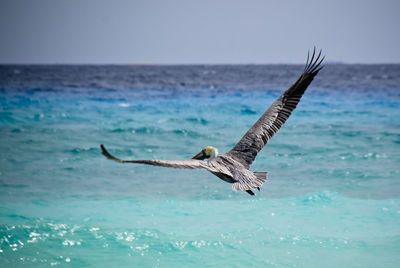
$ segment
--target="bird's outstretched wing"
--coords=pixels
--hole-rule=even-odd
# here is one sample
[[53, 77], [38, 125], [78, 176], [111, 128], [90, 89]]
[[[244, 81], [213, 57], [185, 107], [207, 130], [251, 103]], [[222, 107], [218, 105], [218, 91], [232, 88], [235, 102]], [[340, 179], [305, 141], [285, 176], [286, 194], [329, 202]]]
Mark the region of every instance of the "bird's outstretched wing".
[[208, 164], [208, 162], [200, 160], [193, 159], [177, 160], [122, 160], [110, 154], [106, 149], [103, 144], [100, 145], [102, 152], [102, 154], [109, 159], [121, 163], [131, 163], [144, 164], [156, 166], [168, 167], [182, 169], [205, 169], [209, 170], [210, 168]]
[[286, 121], [299, 102], [303, 94], [313, 79], [322, 68], [321, 64], [324, 58], [325, 57], [320, 58], [321, 50], [317, 56], [315, 55], [315, 46], [310, 62], [308, 53], [306, 64], [303, 73], [295, 83], [279, 97], [259, 119], [248, 131], [236, 145], [227, 154], [234, 158], [248, 168], [256, 158], [257, 154]]

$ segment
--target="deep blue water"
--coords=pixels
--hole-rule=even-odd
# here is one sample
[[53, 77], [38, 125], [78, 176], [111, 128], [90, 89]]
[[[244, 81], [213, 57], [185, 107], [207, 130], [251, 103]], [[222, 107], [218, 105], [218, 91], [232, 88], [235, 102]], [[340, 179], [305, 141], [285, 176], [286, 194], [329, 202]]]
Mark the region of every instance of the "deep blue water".
[[293, 83], [302, 71], [302, 66], [288, 65], [228, 66], [0, 66], [0, 266], [151, 267], [399, 267], [400, 260], [400, 65], [327, 65], [316, 78], [289, 119], [258, 156], [251, 169], [255, 171], [269, 171], [269, 179], [256, 196], [231, 190], [231, 185], [204, 171], [170, 169], [139, 165], [123, 165], [104, 159], [98, 145], [102, 143], [114, 154], [125, 159], [169, 159], [190, 158], [208, 144], [217, 147], [221, 153], [228, 151], [279, 95]]

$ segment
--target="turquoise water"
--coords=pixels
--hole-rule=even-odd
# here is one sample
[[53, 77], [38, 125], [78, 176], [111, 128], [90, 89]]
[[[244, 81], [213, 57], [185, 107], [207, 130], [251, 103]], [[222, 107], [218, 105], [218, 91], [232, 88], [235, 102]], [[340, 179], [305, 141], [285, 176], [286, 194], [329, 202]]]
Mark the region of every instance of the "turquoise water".
[[301, 71], [301, 66], [270, 66], [80, 66], [1, 66], [0, 79], [0, 266], [59, 267], [287, 267], [398, 267], [400, 263], [400, 109], [400, 65], [337, 65], [327, 66], [316, 79], [289, 120], [258, 156], [251, 169], [255, 171], [269, 171], [269, 179], [256, 196], [231, 190], [231, 185], [204, 171], [170, 169], [138, 165], [122, 165], [108, 160], [101, 155], [99, 146], [102, 142], [113, 154], [126, 159], [169, 159], [190, 158], [208, 144], [217, 147], [221, 153], [228, 151], [276, 98], [293, 82]]

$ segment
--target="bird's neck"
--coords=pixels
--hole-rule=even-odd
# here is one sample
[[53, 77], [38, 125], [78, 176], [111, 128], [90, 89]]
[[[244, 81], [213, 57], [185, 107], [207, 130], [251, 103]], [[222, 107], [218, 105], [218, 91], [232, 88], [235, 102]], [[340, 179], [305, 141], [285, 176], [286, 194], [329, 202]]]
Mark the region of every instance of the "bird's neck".
[[214, 148], [211, 152], [211, 155], [209, 159], [207, 160], [209, 161], [217, 157], [218, 155], [218, 149]]

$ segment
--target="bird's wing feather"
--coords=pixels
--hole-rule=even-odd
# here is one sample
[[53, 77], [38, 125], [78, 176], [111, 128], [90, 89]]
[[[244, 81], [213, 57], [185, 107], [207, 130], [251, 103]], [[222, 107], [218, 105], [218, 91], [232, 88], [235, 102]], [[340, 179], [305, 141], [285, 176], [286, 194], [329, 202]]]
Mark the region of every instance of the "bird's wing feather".
[[310, 61], [308, 55], [306, 64], [303, 73], [295, 83], [279, 97], [259, 119], [248, 131], [236, 145], [227, 154], [231, 156], [248, 168], [256, 158], [257, 154], [286, 121], [299, 102], [303, 94], [313, 79], [322, 68], [321, 64], [324, 58], [323, 56], [320, 60], [321, 51], [315, 59], [315, 47]]
[[182, 169], [210, 169], [208, 162], [200, 160], [193, 159], [177, 160], [122, 160], [110, 154], [103, 145], [100, 145], [102, 152], [103, 155], [109, 159], [121, 163], [131, 163], [144, 164], [156, 166], [168, 167]]

